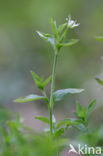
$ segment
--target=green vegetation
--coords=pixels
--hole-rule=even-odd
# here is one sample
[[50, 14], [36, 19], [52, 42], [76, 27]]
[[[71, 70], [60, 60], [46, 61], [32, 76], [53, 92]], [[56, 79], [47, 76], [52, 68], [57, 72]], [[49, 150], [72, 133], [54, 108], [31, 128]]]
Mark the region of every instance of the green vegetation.
[[[49, 113], [49, 117], [47, 118], [44, 116], [36, 116], [34, 119], [39, 120], [47, 125], [44, 132], [40, 133], [36, 132], [31, 128], [24, 125], [19, 114], [17, 117], [11, 116], [11, 113], [8, 113], [8, 111], [2, 107], [0, 109], [0, 155], [3, 156], [56, 156], [60, 156], [62, 151], [68, 148], [69, 150], [69, 145], [73, 142], [69, 139], [63, 135], [71, 128], [80, 130], [76, 132], [79, 133], [75, 139], [75, 143], [72, 144], [76, 147], [79, 142], [83, 144], [86, 143], [94, 147], [102, 145], [103, 137], [102, 130], [103, 132], [103, 126], [98, 127], [100, 128], [93, 129], [89, 122], [89, 118], [91, 114], [94, 109], [96, 101], [94, 98], [87, 107], [83, 107], [79, 102], [76, 103], [75, 118], [68, 117], [63, 119], [58, 122], [56, 121], [55, 114], [53, 114], [54, 107], [56, 103], [62, 101], [66, 95], [70, 94], [78, 94], [84, 91], [84, 89], [72, 88], [68, 88], [57, 90], [55, 90], [55, 86], [56, 68], [58, 58], [61, 52], [61, 48], [68, 46], [73, 46], [80, 40], [76, 39], [67, 39], [67, 33], [72, 29], [79, 26], [78, 22], [71, 20], [71, 16], [67, 17], [65, 23], [61, 24], [62, 25], [57, 26], [56, 22], [52, 19], [50, 20], [52, 28], [52, 34], [47, 34], [37, 31], [37, 34], [44, 40], [48, 42], [52, 46], [54, 59], [53, 60], [52, 74], [48, 78], [44, 79], [43, 77], [38, 76], [35, 72], [31, 71], [32, 76], [34, 81], [41, 93], [40, 95], [36, 94], [31, 94], [24, 97], [17, 98], [14, 102], [18, 103], [22, 103], [34, 101], [39, 100], [44, 100], [47, 105]], [[50, 82], [50, 97], [48, 95], [45, 88]], [[103, 81], [96, 77], [97, 82], [103, 86]], [[103, 37], [96, 37], [98, 40], [103, 41]], [[87, 156], [93, 156], [91, 152], [91, 154]]]

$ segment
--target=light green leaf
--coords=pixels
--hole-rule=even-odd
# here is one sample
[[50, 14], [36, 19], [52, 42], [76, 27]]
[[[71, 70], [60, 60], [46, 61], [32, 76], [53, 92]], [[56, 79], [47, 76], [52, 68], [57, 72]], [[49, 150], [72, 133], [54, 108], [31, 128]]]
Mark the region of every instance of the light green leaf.
[[102, 42], [103, 42], [103, 36], [97, 36], [96, 39]]
[[65, 95], [69, 94], [73, 94], [80, 93], [84, 91], [84, 89], [79, 89], [69, 88], [67, 89], [62, 89], [55, 92], [54, 93], [54, 98], [53, 96], [55, 102], [56, 101], [61, 101], [64, 97]]
[[31, 72], [32, 76], [34, 81], [39, 89], [43, 90], [43, 78], [40, 78], [37, 74], [32, 71]]
[[43, 90], [45, 87], [50, 81], [51, 80], [51, 76], [49, 77], [44, 81], [44, 79], [39, 77], [37, 74], [32, 71], [31, 72], [32, 76], [34, 81], [39, 89]]
[[51, 80], [51, 76], [49, 76], [43, 83], [44, 88]]
[[53, 32], [55, 39], [58, 38], [58, 34], [57, 30], [56, 21], [53, 21], [52, 17], [50, 20], [52, 27]]
[[50, 34], [46, 34], [39, 31], [37, 31], [37, 34], [42, 38], [47, 41], [54, 47], [55, 45], [54, 37]]
[[49, 124], [49, 119], [45, 117], [39, 116], [41, 117], [35, 117], [35, 119], [39, 120], [45, 123]]
[[94, 100], [89, 104], [86, 114], [86, 118], [85, 119], [87, 120], [90, 114], [93, 110], [96, 102], [96, 99]]
[[65, 38], [68, 31], [68, 29], [66, 29], [63, 33], [60, 38], [60, 43], [62, 43]]
[[87, 112], [87, 108], [83, 108], [80, 114], [79, 115], [80, 118], [85, 119], [86, 114]]
[[82, 109], [82, 107], [80, 103], [77, 103], [76, 106], [76, 113], [79, 114], [81, 113]]
[[103, 80], [102, 80], [99, 78], [95, 78], [96, 81], [101, 85], [103, 85]]
[[76, 122], [76, 119], [63, 119], [65, 120], [61, 120], [56, 126], [57, 129], [64, 125], [72, 126], [76, 124], [75, 120]]
[[45, 99], [45, 97], [44, 96], [40, 96], [35, 94], [33, 94], [23, 97], [21, 97], [13, 101], [16, 102], [21, 103], [33, 101], [38, 100]]
[[70, 40], [69, 40], [65, 42], [63, 42], [59, 44], [61, 47], [66, 46], [71, 46], [75, 44], [80, 40], [76, 39], [72, 39]]
[[58, 28], [58, 33], [60, 34], [64, 29], [67, 25], [67, 23], [63, 23], [65, 24], [61, 24]]

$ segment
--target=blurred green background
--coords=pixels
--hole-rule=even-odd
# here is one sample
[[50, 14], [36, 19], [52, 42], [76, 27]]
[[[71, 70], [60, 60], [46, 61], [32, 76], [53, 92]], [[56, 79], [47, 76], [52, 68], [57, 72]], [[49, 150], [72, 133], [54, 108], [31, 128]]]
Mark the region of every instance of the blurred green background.
[[[80, 39], [80, 42], [74, 46], [68, 47], [62, 49], [59, 57], [57, 66], [56, 83], [56, 89], [63, 88], [73, 87], [78, 88], [84, 88], [85, 92], [80, 95], [72, 96], [68, 96], [63, 102], [59, 103], [55, 106], [55, 113], [58, 120], [62, 118], [63, 116], [68, 117], [70, 116], [75, 108], [76, 101], [80, 101], [85, 107], [92, 99], [97, 98], [97, 107], [96, 112], [93, 113], [93, 117], [91, 117], [95, 122], [100, 123], [103, 121], [102, 110], [103, 112], [102, 101], [103, 91], [94, 79], [97, 74], [103, 79], [103, 73], [102, 66], [103, 68], [102, 54], [103, 56], [102, 44], [95, 40], [95, 36], [99, 35], [103, 35], [103, 0], [54, 0], [50, 1], [44, 0], [5, 0], [1, 0], [0, 3], [0, 104], [5, 106], [15, 111], [20, 112], [24, 119], [25, 123], [29, 125], [38, 129], [41, 129], [42, 127], [39, 122], [34, 121], [33, 117], [40, 114], [44, 115], [48, 115], [47, 108], [46, 110], [45, 104], [41, 104], [41, 102], [21, 104], [12, 103], [14, 99], [32, 93], [40, 93], [33, 81], [31, 76], [30, 71], [31, 70], [35, 71], [38, 75], [46, 77], [51, 74], [53, 58], [53, 51], [49, 44], [40, 39], [36, 32], [36, 30], [47, 33], [51, 33], [51, 28], [49, 20], [52, 16], [57, 22], [58, 25], [64, 22], [66, 17], [70, 14], [74, 20], [76, 19], [80, 24], [79, 28], [68, 32], [68, 38], [72, 38], [71, 37]], [[49, 85], [47, 91], [49, 96]], [[96, 117], [98, 114], [98, 118]]]

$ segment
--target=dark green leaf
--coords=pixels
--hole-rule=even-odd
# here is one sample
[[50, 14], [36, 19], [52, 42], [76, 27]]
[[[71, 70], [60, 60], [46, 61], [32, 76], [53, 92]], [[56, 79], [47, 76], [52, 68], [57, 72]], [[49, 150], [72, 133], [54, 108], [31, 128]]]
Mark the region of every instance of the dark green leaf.
[[77, 89], [69, 88], [67, 89], [62, 89], [55, 92], [54, 93], [54, 101], [61, 101], [64, 97], [64, 96], [68, 94], [73, 94], [80, 93], [85, 90], [83, 89]]
[[38, 100], [45, 99], [45, 97], [44, 96], [40, 96], [35, 94], [33, 94], [23, 97], [21, 97], [13, 101], [16, 102], [21, 103], [33, 101]]
[[103, 80], [102, 80], [99, 78], [95, 78], [97, 82], [101, 85], [103, 85]]
[[49, 124], [49, 119], [45, 117], [39, 116], [41, 117], [35, 117], [35, 119], [37, 119], [45, 123]]
[[59, 44], [61, 47], [66, 46], [70, 46], [75, 44], [80, 40], [76, 39], [73, 39], [69, 40], [65, 42]]
[[96, 39], [102, 42], [103, 42], [103, 36], [97, 36]]
[[58, 138], [64, 133], [65, 129], [64, 127], [59, 129], [54, 133], [54, 134], [56, 138]]

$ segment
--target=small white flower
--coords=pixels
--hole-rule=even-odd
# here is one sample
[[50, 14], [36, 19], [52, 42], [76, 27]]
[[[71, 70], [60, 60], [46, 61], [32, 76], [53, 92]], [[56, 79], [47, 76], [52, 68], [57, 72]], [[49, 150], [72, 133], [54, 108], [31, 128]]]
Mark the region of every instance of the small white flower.
[[72, 20], [71, 21], [71, 16], [68, 16], [68, 18], [66, 18], [67, 22], [67, 26], [70, 28], [78, 27], [80, 24], [81, 23], [76, 23], [76, 21]]

